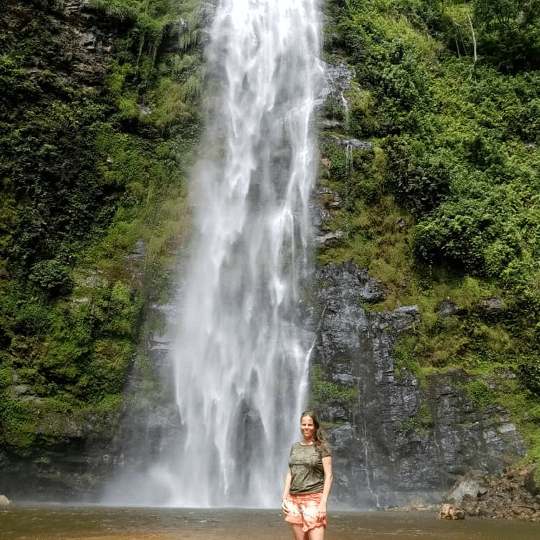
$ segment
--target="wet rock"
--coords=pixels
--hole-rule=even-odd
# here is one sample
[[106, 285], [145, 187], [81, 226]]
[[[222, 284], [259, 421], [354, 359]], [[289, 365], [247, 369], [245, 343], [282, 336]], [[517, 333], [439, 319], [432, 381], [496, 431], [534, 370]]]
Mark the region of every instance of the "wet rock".
[[360, 139], [341, 138], [337, 136], [333, 135], [329, 138], [337, 145], [345, 147], [349, 149], [360, 150], [368, 150], [372, 148], [372, 144], [368, 142], [359, 140]]
[[420, 314], [418, 306], [414, 305], [412, 306], [402, 306], [392, 311], [381, 313], [382, 324], [388, 323], [394, 332], [399, 333], [411, 329], [416, 322], [418, 322]]
[[331, 247], [337, 244], [343, 236], [343, 231], [337, 230], [315, 237], [315, 243], [323, 245], [326, 247]]
[[438, 519], [453, 520], [461, 520], [465, 518], [465, 512], [461, 508], [454, 506], [450, 504], [443, 504], [440, 508], [438, 514]]
[[319, 125], [321, 129], [332, 130], [337, 128], [341, 126], [341, 121], [334, 119], [325, 118], [325, 119], [320, 120]]
[[444, 300], [439, 310], [439, 315], [444, 318], [450, 317], [454, 315], [458, 312], [458, 306], [448, 298], [448, 299]]
[[344, 63], [342, 62], [336, 65], [323, 64], [325, 75], [326, 86], [321, 92], [321, 98], [325, 99], [331, 96], [335, 96], [340, 98], [346, 104], [345, 98], [343, 97], [343, 93], [350, 88], [350, 83], [355, 75], [354, 71]]
[[384, 294], [380, 283], [370, 278], [366, 270], [360, 270], [353, 262], [349, 262], [339, 265], [331, 263], [318, 270], [315, 277], [316, 282], [325, 285], [317, 290], [317, 296], [327, 304], [337, 308], [341, 300], [348, 300], [347, 304], [352, 303], [351, 308], [359, 307], [359, 301], [363, 301], [371, 303], [381, 302], [384, 298]]
[[[318, 239], [325, 234], [331, 232], [329, 225], [332, 221], [334, 216], [343, 206], [343, 199], [335, 192], [326, 187], [320, 186], [313, 194], [310, 204], [310, 214], [312, 223], [319, 232]], [[322, 165], [329, 168], [330, 162]]]
[[[461, 369], [429, 375], [421, 386], [416, 377], [404, 368], [397, 370], [394, 359], [394, 345], [401, 335], [412, 328], [420, 318], [417, 306], [402, 306], [394, 310], [377, 313], [365, 308], [384, 299], [383, 287], [351, 262], [342, 265], [330, 264], [316, 270], [311, 280], [314, 285], [312, 305], [306, 304], [302, 318], [318, 336], [311, 357], [312, 365], [318, 366], [321, 377], [336, 389], [334, 397], [322, 397], [320, 408], [323, 421], [342, 424], [328, 432], [333, 448], [335, 474], [334, 501], [345, 506], [385, 508], [407, 506], [414, 497], [423, 501], [425, 505], [439, 504], [443, 495], [459, 477], [476, 468], [483, 475], [501, 472], [509, 462], [524, 455], [526, 446], [503, 408], [492, 406], [479, 411], [464, 389], [471, 380]], [[479, 515], [484, 509], [471, 509], [474, 515]]]

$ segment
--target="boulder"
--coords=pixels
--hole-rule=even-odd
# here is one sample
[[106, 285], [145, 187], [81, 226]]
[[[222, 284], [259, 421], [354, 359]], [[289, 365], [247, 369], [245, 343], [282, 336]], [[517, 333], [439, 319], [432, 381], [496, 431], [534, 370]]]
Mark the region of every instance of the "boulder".
[[532, 466], [519, 469], [506, 469], [503, 473], [489, 476], [485, 475], [480, 471], [471, 471], [459, 478], [451, 489], [444, 495], [442, 507], [454, 507], [459, 508], [468, 516], [486, 517], [540, 522], [540, 496], [538, 488], [534, 481], [534, 470]]
[[460, 477], [454, 484], [451, 489], [447, 492], [443, 498], [443, 501], [451, 505], [461, 507], [464, 500], [471, 498], [475, 499], [479, 496], [485, 494], [487, 490], [486, 483], [484, 479], [485, 473], [479, 470], [470, 470], [467, 474]]
[[444, 504], [439, 508], [438, 515], [438, 519], [453, 520], [461, 520], [465, 518], [465, 512], [460, 508], [456, 506], [449, 504]]

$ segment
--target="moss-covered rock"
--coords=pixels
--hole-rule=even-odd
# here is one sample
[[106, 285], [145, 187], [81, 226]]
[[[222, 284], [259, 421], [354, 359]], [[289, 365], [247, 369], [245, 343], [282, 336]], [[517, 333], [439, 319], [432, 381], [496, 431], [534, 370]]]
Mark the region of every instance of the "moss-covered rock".
[[[73, 493], [94, 492], [105, 469], [96, 466], [105, 443], [112, 440], [122, 408], [126, 380], [140, 336], [142, 318], [147, 302], [168, 294], [168, 266], [190, 228], [185, 175], [198, 140], [201, 69], [200, 30], [202, 15], [198, 2], [69, 0], [64, 2], [20, 0], [0, 5], [0, 257], [0, 445], [3, 467], [2, 482], [10, 482], [10, 492], [40, 486], [36, 493], [49, 488], [69, 499]], [[91, 462], [94, 476], [79, 483]], [[65, 460], [58, 457], [61, 445], [66, 447]], [[8, 479], [18, 477], [16, 486]]]

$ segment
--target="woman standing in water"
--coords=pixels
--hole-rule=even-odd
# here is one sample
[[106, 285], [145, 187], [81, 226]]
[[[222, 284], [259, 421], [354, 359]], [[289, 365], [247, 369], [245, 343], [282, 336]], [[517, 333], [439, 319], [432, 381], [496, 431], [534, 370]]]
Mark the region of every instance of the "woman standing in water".
[[329, 445], [326, 440], [325, 435], [314, 411], [305, 411], [301, 416], [301, 431], [304, 439], [292, 446], [289, 459], [289, 470], [286, 477], [283, 497], [282, 508], [286, 516], [285, 521], [291, 524], [295, 540], [323, 540], [327, 514], [327, 501], [333, 480], [332, 471], [332, 459]]

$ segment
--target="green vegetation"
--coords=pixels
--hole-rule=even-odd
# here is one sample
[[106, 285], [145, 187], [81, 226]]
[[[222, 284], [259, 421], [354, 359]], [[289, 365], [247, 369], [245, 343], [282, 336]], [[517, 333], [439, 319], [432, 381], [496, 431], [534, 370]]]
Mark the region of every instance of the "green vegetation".
[[406, 421], [401, 422], [399, 428], [405, 432], [412, 433], [418, 433], [425, 438], [434, 424], [431, 412], [427, 403], [423, 403], [413, 416], [409, 417]]
[[312, 365], [310, 372], [310, 398], [312, 407], [319, 411], [330, 406], [342, 406], [347, 409], [354, 408], [358, 401], [358, 389], [355, 387], [346, 387], [328, 380], [324, 376], [323, 371], [320, 365]]
[[[463, 389], [479, 408], [495, 402], [507, 408], [531, 447], [527, 458], [540, 464], [540, 12], [538, 0], [328, 0], [324, 51], [330, 63], [346, 62], [355, 72], [344, 109], [340, 100], [326, 102], [325, 114], [341, 123], [334, 133], [321, 133], [321, 181], [343, 201], [330, 226], [343, 232], [340, 240], [318, 252], [319, 263], [354, 261], [383, 283], [387, 299], [369, 309], [379, 311], [417, 303], [421, 313], [420, 323], [396, 345], [397, 374], [403, 366], [422, 379], [431, 372], [460, 367], [474, 378]], [[0, 6], [0, 444], [22, 453], [38, 440], [53, 441], [61, 435], [79, 434], [89, 423], [97, 430], [113, 426], [119, 411], [126, 372], [137, 344], [145, 302], [166, 300], [169, 265], [189, 231], [186, 174], [199, 139], [202, 85], [201, 14], [198, 0], [91, 0], [85, 8], [103, 36], [114, 35], [114, 43], [100, 43], [89, 54], [62, 17], [55, 17], [62, 1], [17, 0]], [[357, 389], [329, 382], [318, 365], [310, 374], [314, 406], [352, 406], [358, 400]], [[424, 406], [401, 428], [426, 432], [433, 419]], [[329, 135], [370, 140], [372, 150], [352, 150], [337, 146]], [[143, 356], [136, 360], [140, 372], [150, 372]], [[454, 308], [448, 315], [440, 312], [446, 304]]]
[[0, 7], [5, 23], [0, 34], [0, 387], [0, 443], [20, 452], [38, 440], [46, 441], [62, 435], [77, 434], [91, 424], [94, 430], [107, 429], [116, 422], [126, 374], [138, 340], [144, 303], [150, 299], [162, 299], [167, 292], [166, 270], [188, 231], [186, 172], [199, 139], [202, 53], [199, 43], [201, 16], [197, 0], [92, 0], [86, 9], [104, 35], [114, 30], [115, 43], [86, 55], [86, 44], [73, 37], [70, 26], [55, 16], [62, 3], [19, 0]]
[[[405, 0], [332, 0], [326, 3], [328, 22], [325, 37], [326, 60], [333, 63], [345, 61], [356, 73], [345, 96], [349, 105], [345, 111], [338, 99], [326, 104], [326, 114], [341, 123], [341, 130], [330, 135], [366, 140], [372, 143], [372, 150], [350, 150], [335, 145], [327, 132], [321, 135], [321, 182], [338, 194], [343, 203], [329, 227], [343, 232], [341, 239], [330, 248], [319, 248], [319, 263], [354, 261], [382, 282], [387, 300], [368, 309], [378, 311], [417, 303], [421, 313], [419, 325], [396, 345], [397, 368], [405, 367], [421, 378], [436, 370], [460, 368], [476, 378], [464, 389], [479, 408], [495, 402], [508, 407], [530, 446], [529, 458], [537, 461], [540, 450], [538, 415], [523, 415], [526, 409], [535, 411], [540, 401], [540, 196], [540, 108], [540, 7], [537, 2]], [[508, 369], [518, 377], [510, 382], [505, 378]], [[443, 315], [441, 307], [451, 305], [451, 312]]]

